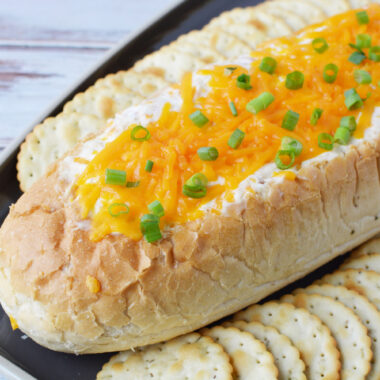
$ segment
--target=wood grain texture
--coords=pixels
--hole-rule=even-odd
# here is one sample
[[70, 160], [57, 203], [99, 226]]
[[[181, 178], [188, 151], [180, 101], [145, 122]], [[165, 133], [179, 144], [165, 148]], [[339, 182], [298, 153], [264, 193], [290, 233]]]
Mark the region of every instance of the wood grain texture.
[[62, 93], [69, 88], [100, 59], [105, 52], [126, 36], [147, 23], [157, 14], [177, 1], [174, 0], [97, 0], [49, 0], [14, 0], [1, 2], [0, 15], [0, 149], [4, 148], [15, 137], [34, 123], [40, 114]]

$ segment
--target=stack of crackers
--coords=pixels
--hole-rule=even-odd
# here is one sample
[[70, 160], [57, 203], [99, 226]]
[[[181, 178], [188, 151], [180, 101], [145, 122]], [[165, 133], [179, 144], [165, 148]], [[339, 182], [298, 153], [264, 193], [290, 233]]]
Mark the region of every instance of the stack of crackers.
[[111, 359], [97, 376], [97, 380], [114, 379], [171, 379], [228, 380], [235, 379], [246, 380], [250, 379], [275, 380], [318, 380], [322, 379], [371, 380], [380, 379], [380, 252], [380, 238], [371, 241], [360, 248], [351, 255], [336, 272], [327, 275], [307, 288], [299, 289], [274, 301], [252, 306], [234, 315], [222, 324], [176, 338], [167, 342], [120, 353]]
[[185, 72], [195, 70], [209, 63], [231, 60], [235, 57], [249, 54], [257, 45], [266, 40], [287, 35], [308, 25], [322, 21], [329, 16], [355, 8], [363, 7], [376, 0], [272, 0], [255, 7], [233, 9], [215, 18], [201, 30], [194, 31], [182, 36], [172, 43], [138, 61], [131, 69], [106, 76], [98, 81], [84, 92], [78, 94], [64, 106], [63, 111], [55, 117], [51, 117], [35, 127], [22, 146], [18, 158], [18, 177], [21, 189], [25, 191], [44, 174], [52, 163], [74, 147], [78, 142], [89, 134], [96, 133], [107, 125], [107, 121], [117, 113], [149, 97], [169, 85], [180, 81]]

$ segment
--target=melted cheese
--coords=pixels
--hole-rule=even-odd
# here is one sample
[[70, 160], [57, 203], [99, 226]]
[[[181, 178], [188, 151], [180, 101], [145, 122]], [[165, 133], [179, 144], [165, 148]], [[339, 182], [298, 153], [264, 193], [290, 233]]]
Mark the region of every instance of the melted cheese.
[[[369, 25], [358, 25], [354, 11], [334, 17], [321, 24], [311, 27], [292, 37], [282, 38], [263, 45], [240, 65], [217, 65], [184, 77], [182, 83], [172, 90], [175, 95], [163, 102], [155, 119], [148, 114], [140, 115], [144, 108], [139, 108], [140, 117], [129, 117], [129, 122], [120, 130], [117, 117], [111, 124], [100, 145], [92, 154], [91, 160], [76, 159], [83, 167], [73, 189], [81, 206], [82, 218], [91, 217], [91, 238], [96, 241], [111, 233], [121, 233], [135, 240], [141, 239], [140, 216], [149, 212], [147, 206], [156, 199], [160, 200], [165, 210], [165, 216], [161, 218], [161, 227], [184, 223], [205, 215], [206, 205], [213, 204], [214, 212], [219, 212], [224, 202], [235, 202], [234, 190], [254, 173], [273, 161], [283, 136], [294, 137], [303, 143], [303, 152], [296, 159], [295, 168], [326, 151], [318, 147], [318, 135], [323, 132], [334, 134], [343, 116], [354, 115], [358, 121], [358, 126], [353, 138], [362, 139], [366, 127], [370, 126], [373, 111], [380, 102], [380, 92], [377, 84], [380, 79], [380, 64], [367, 59], [358, 67], [347, 60], [353, 50], [348, 44], [355, 43], [357, 33], [369, 33], [372, 37], [372, 45], [380, 45], [380, 7], [375, 5], [368, 9], [370, 20]], [[210, 182], [206, 196], [200, 199], [188, 198], [182, 194], [182, 186], [192, 175], [199, 172], [205, 174]], [[128, 181], [141, 181], [137, 188], [105, 185], [104, 175], [107, 168], [123, 170], [127, 172]], [[265, 91], [270, 91], [276, 100], [265, 110], [254, 116], [245, 109], [245, 104]], [[348, 111], [344, 103], [344, 91], [354, 87], [363, 98], [371, 91], [371, 96], [360, 110]], [[284, 83], [287, 74], [296, 70], [301, 71], [305, 77], [304, 88], [297, 90], [287, 90]], [[301, 115], [294, 132], [281, 128], [282, 119], [289, 108]], [[148, 141], [140, 142], [131, 140], [130, 132], [139, 122], [149, 129], [151, 137]], [[219, 150], [219, 158], [215, 161], [202, 161], [197, 154], [198, 147], [213, 146]], [[339, 68], [337, 79], [332, 85], [323, 81], [323, 67], [329, 63], [335, 63]], [[261, 59], [267, 56], [277, 59], [278, 67], [272, 76], [259, 70]], [[237, 127], [245, 132], [245, 137], [240, 147], [235, 150], [226, 145], [229, 137]], [[108, 211], [109, 205], [116, 202], [129, 204], [130, 213], [121, 217], [112, 217]], [[352, 74], [359, 68], [371, 72], [372, 85], [357, 85]], [[201, 128], [195, 126], [188, 116], [196, 109], [200, 109], [211, 121]], [[243, 73], [250, 74], [252, 89], [247, 91], [236, 87], [236, 78]], [[311, 41], [318, 37], [325, 38], [330, 48], [323, 54], [315, 53]], [[315, 127], [310, 124], [311, 113], [316, 107], [324, 109], [323, 115]], [[296, 175], [293, 171], [280, 172], [282, 178], [293, 181]], [[153, 172], [149, 173], [144, 170], [147, 159], [154, 162]], [[230, 101], [234, 102], [238, 112], [237, 118], [232, 115], [229, 106]], [[225, 67], [232, 66], [238, 67], [231, 75], [225, 75]], [[134, 111], [126, 110], [126, 116], [131, 115]]]

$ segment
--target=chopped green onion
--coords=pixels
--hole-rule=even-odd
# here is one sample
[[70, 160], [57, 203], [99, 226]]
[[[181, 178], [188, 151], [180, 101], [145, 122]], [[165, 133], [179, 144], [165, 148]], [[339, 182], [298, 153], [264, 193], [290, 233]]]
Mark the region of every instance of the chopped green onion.
[[298, 71], [293, 71], [295, 72], [290, 73], [287, 75], [285, 84], [286, 88], [290, 89], [295, 90], [299, 89], [303, 87], [304, 79], [304, 75], [302, 72]]
[[318, 146], [323, 149], [327, 150], [331, 150], [333, 149], [334, 141], [334, 137], [327, 133], [322, 133], [318, 135]]
[[235, 71], [238, 68], [236, 67], [226, 67], [224, 70], [224, 74], [228, 76], [232, 74], [234, 70]]
[[141, 181], [131, 182], [128, 181], [126, 184], [126, 187], [129, 188], [134, 188], [139, 186], [140, 182]]
[[299, 114], [291, 110], [288, 110], [283, 119], [281, 127], [288, 130], [293, 131], [295, 128], [299, 120]]
[[159, 226], [159, 217], [153, 214], [146, 214], [141, 217], [140, 222], [140, 227], [142, 234], [143, 232], [144, 237], [148, 243], [152, 243], [162, 238], [162, 235]]
[[359, 108], [363, 106], [363, 101], [358, 94], [355, 89], [351, 89], [344, 92], [345, 99], [345, 103], [346, 107], [350, 110], [354, 110]]
[[189, 180], [187, 180], [183, 186], [183, 194], [189, 197], [194, 198], [201, 198], [205, 196], [207, 192], [207, 187], [208, 181], [207, 177], [203, 174], [201, 173], [197, 173], [192, 176]]
[[368, 24], [369, 22], [369, 17], [367, 12], [365, 11], [361, 11], [356, 13], [356, 17], [359, 24], [360, 25]]
[[319, 108], [315, 108], [312, 113], [310, 121], [311, 125], [315, 126], [320, 118], [321, 118], [323, 111], [323, 110]]
[[366, 57], [364, 53], [356, 51], [357, 52], [353, 52], [348, 59], [351, 63], [358, 65], [362, 63], [362, 62]]
[[109, 185], [116, 185], [125, 186], [126, 182], [127, 175], [125, 171], [121, 170], [110, 169], [106, 169], [105, 178], [105, 183]]
[[[134, 127], [131, 132], [131, 139], [135, 141], [146, 141], [150, 139], [150, 133], [148, 129], [140, 125]], [[137, 134], [141, 131], [145, 132], [144, 133], [144, 136], [140, 137], [137, 137]]]
[[160, 218], [165, 215], [165, 212], [163, 207], [160, 201], [158, 200], [154, 200], [150, 205], [149, 203], [148, 208], [152, 213], [153, 214]]
[[218, 158], [219, 154], [217, 149], [214, 147], [202, 147], [198, 149], [197, 153], [201, 160], [206, 161], [214, 161]]
[[369, 84], [372, 82], [372, 78], [369, 72], [364, 70], [355, 70], [354, 73], [354, 77], [357, 83], [362, 84]]
[[374, 46], [370, 48], [369, 53], [369, 59], [376, 62], [380, 62], [380, 46]]
[[358, 34], [356, 37], [356, 46], [361, 49], [368, 48], [370, 48], [372, 39], [370, 35], [366, 34]]
[[108, 207], [108, 211], [111, 216], [113, 217], [117, 217], [121, 215], [128, 214], [130, 209], [129, 208], [126, 204], [122, 203], [113, 203]]
[[347, 44], [352, 48], [358, 51], [363, 54], [364, 54], [363, 50], [358, 46], [352, 43]]
[[234, 130], [234, 131], [229, 138], [228, 143], [229, 146], [233, 149], [237, 149], [241, 144], [245, 136], [245, 133], [239, 129], [238, 128]]
[[145, 171], [150, 172], [151, 172], [153, 168], [154, 162], [150, 160], [147, 160], [145, 167]]
[[196, 126], [200, 128], [202, 127], [209, 122], [209, 120], [200, 110], [196, 110], [196, 111], [189, 115], [189, 117]]
[[284, 151], [288, 151], [293, 152], [296, 157], [300, 155], [302, 151], [303, 147], [302, 143], [296, 139], [286, 136], [284, 138], [283, 136], [281, 143], [280, 150]]
[[332, 63], [328, 63], [324, 68], [323, 75], [323, 79], [328, 83], [332, 83], [336, 80], [338, 73], [339, 69], [338, 66]]
[[236, 83], [237, 87], [242, 88], [240, 89], [248, 90], [252, 88], [251, 83], [250, 85], [250, 80], [251, 80], [250, 76], [246, 74], [241, 74], [241, 75], [237, 77]]
[[233, 116], [237, 116], [238, 115], [236, 107], [233, 101], [230, 101], [229, 104], [230, 109]]
[[247, 103], [246, 108], [246, 110], [254, 114], [256, 114], [266, 109], [275, 99], [275, 98], [271, 93], [267, 92], [263, 92], [263, 93], [254, 99]]
[[324, 53], [328, 48], [328, 44], [324, 38], [315, 38], [312, 42], [312, 46], [315, 51], [320, 54]]
[[277, 65], [277, 61], [274, 58], [270, 57], [264, 57], [261, 62], [259, 66], [259, 69], [264, 72], [266, 72], [270, 74], [273, 74], [276, 69]]
[[356, 120], [354, 116], [345, 116], [344, 118], [343, 116], [340, 122], [340, 127], [345, 128], [347, 128], [351, 133], [355, 131], [357, 126]]
[[[282, 170], [284, 170], [288, 169], [294, 164], [295, 158], [295, 153], [292, 151], [283, 150], [279, 150], [276, 155], [275, 158], [275, 163], [278, 168]], [[283, 156], [287, 156], [290, 161], [288, 164], [284, 163], [281, 157]]]
[[347, 145], [351, 137], [351, 133], [349, 129], [344, 127], [339, 127], [336, 131], [334, 137], [334, 141], [341, 145]]

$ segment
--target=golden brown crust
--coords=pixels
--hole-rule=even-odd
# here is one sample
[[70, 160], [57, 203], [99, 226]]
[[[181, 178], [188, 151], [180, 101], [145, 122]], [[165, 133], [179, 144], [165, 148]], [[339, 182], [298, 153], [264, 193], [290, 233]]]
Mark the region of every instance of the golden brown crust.
[[[347, 153], [326, 161], [313, 161], [299, 170], [295, 181], [272, 182], [266, 186], [267, 192], [252, 194], [245, 208], [238, 207], [228, 216], [207, 215], [202, 219], [178, 226], [158, 244], [149, 244], [143, 241], [135, 242], [122, 235], [110, 235], [96, 243], [90, 241], [88, 231], [81, 229], [78, 209], [65, 193], [67, 185], [59, 181], [58, 164], [52, 167], [47, 175], [33, 186], [12, 208], [0, 231], [0, 296], [5, 310], [14, 316], [22, 330], [38, 342], [53, 349], [71, 352], [100, 352], [120, 350], [156, 342], [196, 329], [261, 299], [267, 295], [360, 243], [380, 231], [380, 221], [376, 217], [380, 212], [380, 190], [378, 164], [380, 149], [364, 141], [357, 146], [351, 146]], [[100, 281], [101, 291], [94, 294], [86, 287], [86, 279], [89, 274]]]

